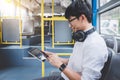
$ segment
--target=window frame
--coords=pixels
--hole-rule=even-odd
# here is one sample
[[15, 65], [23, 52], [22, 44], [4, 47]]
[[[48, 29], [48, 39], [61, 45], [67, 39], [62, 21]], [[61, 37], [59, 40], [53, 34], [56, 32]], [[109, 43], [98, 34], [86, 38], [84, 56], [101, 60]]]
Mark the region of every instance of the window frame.
[[[101, 34], [100, 21], [101, 17], [99, 16], [104, 13], [109, 11], [118, 7], [120, 7], [120, 1], [118, 0], [112, 0], [110, 1], [104, 5], [102, 6], [100, 6], [100, 0], [98, 3], [99, 8], [98, 9], [98, 15], [97, 13], [98, 17], [97, 15], [98, 20], [97, 18], [98, 22], [97, 20], [98, 26], [97, 24], [100, 35]], [[119, 35], [115, 35], [113, 36], [117, 36]]]

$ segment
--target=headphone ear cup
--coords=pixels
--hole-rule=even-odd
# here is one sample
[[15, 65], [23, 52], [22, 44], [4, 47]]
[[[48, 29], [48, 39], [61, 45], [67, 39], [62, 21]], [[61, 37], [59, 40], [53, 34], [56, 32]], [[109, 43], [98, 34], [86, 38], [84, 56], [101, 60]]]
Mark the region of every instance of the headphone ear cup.
[[80, 31], [74, 32], [73, 33], [72, 38], [76, 41], [83, 42], [85, 40], [86, 36], [85, 32], [78, 30]]

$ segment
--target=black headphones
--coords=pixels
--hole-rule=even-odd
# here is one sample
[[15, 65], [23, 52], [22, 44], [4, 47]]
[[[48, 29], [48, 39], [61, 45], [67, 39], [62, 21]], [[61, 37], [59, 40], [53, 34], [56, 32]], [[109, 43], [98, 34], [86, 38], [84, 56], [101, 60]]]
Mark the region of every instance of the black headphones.
[[74, 31], [72, 37], [75, 41], [82, 42], [86, 39], [87, 35], [88, 35], [94, 32], [96, 30], [93, 28], [85, 32], [81, 30], [79, 30], [75, 32]]

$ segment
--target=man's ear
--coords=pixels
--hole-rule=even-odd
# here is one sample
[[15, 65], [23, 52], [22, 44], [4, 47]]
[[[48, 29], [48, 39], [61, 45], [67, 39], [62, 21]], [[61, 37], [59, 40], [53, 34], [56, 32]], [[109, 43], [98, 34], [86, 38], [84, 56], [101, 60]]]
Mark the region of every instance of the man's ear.
[[83, 13], [79, 18], [81, 21], [84, 21], [86, 17], [85, 16]]
[[85, 15], [82, 14], [81, 16], [83, 21], [86, 17], [85, 16]]

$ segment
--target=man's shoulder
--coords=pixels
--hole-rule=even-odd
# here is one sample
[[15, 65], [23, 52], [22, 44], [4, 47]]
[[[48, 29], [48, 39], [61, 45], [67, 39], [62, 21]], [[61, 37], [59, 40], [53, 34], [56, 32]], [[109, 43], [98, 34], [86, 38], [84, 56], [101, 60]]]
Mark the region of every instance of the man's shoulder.
[[94, 34], [96, 35], [93, 35], [89, 37], [85, 40], [85, 45], [88, 46], [103, 47], [101, 46], [106, 47], [106, 44], [104, 40], [99, 34]]

